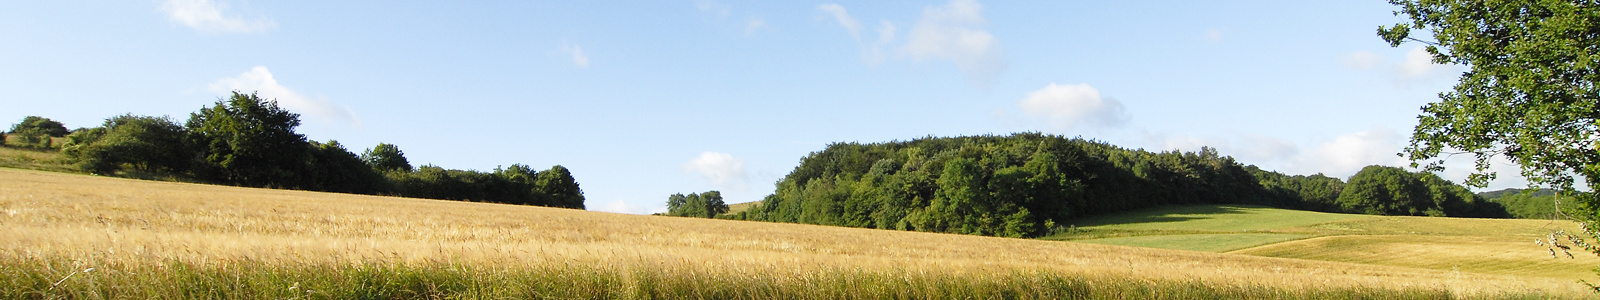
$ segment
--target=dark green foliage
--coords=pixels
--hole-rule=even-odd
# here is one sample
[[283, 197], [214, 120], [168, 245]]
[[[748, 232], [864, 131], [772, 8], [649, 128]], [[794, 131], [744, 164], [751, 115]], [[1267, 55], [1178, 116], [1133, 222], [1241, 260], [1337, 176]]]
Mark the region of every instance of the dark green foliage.
[[1510, 217], [1499, 204], [1485, 200], [1462, 187], [1449, 182], [1431, 173], [1412, 173], [1396, 167], [1376, 166], [1368, 166], [1352, 177], [1337, 201], [1345, 211], [1384, 215], [1412, 215], [1474, 217]]
[[262, 187], [266, 186], [293, 187], [299, 180], [298, 175], [310, 155], [309, 144], [304, 136], [294, 132], [294, 128], [300, 125], [299, 115], [280, 108], [275, 100], [263, 99], [254, 94], [245, 94], [235, 91], [230, 97], [192, 114], [187, 124], [192, 139], [200, 151], [204, 166], [197, 175], [215, 180], [241, 185]]
[[27, 116], [19, 123], [13, 125], [10, 130], [11, 134], [23, 136], [36, 135], [40, 135], [54, 137], [63, 137], [69, 133], [68, 129], [61, 123], [47, 118], [36, 116]]
[[[422, 198], [476, 201], [583, 209], [585, 200], [582, 190], [568, 169], [558, 165], [541, 173], [519, 163], [490, 173], [445, 169], [430, 165], [415, 171], [396, 145], [382, 143], [358, 156], [336, 141], [324, 143], [309, 141], [293, 130], [300, 124], [299, 115], [278, 107], [277, 102], [237, 92], [193, 114], [183, 127], [165, 117], [125, 115], [110, 118], [100, 127], [78, 129], [66, 135], [62, 151], [80, 170], [94, 174], [177, 179], [251, 186], [349, 193], [397, 195]], [[48, 132], [41, 128], [66, 130], [59, 123], [38, 117], [30, 117], [12, 129], [24, 132]], [[27, 143], [51, 145], [50, 134], [40, 133]]]
[[536, 171], [524, 165], [515, 164], [507, 168], [498, 168], [490, 173], [466, 170], [450, 170], [431, 165], [425, 165], [412, 172], [390, 171], [386, 174], [395, 187], [394, 194], [407, 197], [471, 201], [584, 209], [582, 191], [566, 169], [558, 165], [542, 172]]
[[[1352, 200], [1348, 208], [1338, 199], [1350, 190], [1341, 180], [1320, 175], [1290, 176], [1240, 164], [1208, 147], [1196, 152], [1152, 152], [1125, 149], [1095, 141], [1034, 133], [1021, 133], [1008, 136], [982, 136], [921, 139], [874, 144], [836, 143], [819, 152], [810, 153], [760, 204], [737, 218], [753, 220], [1018, 237], [1040, 236], [1076, 217], [1168, 205], [1207, 204], [1250, 204], [1323, 211], [1413, 215], [1434, 211], [1438, 215], [1492, 217], [1505, 216], [1498, 206], [1478, 199], [1464, 189], [1429, 174], [1412, 176], [1419, 182], [1418, 197]], [[1419, 201], [1415, 204], [1390, 203], [1400, 201]]]
[[349, 151], [336, 141], [331, 140], [327, 143], [309, 142], [310, 153], [306, 168], [302, 175], [301, 187], [311, 190], [334, 192], [368, 194], [376, 194], [390, 190], [387, 179], [376, 170], [371, 168], [357, 156]]
[[408, 160], [404, 157], [404, 153], [396, 146], [392, 144], [380, 143], [373, 148], [366, 150], [359, 158], [372, 168], [382, 171], [389, 171], [398, 170], [408, 172], [415, 170]]
[[1558, 203], [1558, 192], [1548, 189], [1512, 189], [1494, 191], [1477, 194], [1493, 202], [1501, 204], [1510, 215], [1516, 218], [1529, 219], [1564, 219], [1557, 210], [1566, 210], [1568, 215], [1574, 214], [1573, 209], [1579, 208], [1569, 201], [1565, 203]]
[[[46, 118], [35, 116], [27, 116], [21, 122], [12, 126], [8, 135], [15, 140], [15, 144], [24, 147], [31, 148], [48, 149], [57, 146], [52, 138], [65, 136], [69, 131], [59, 122]], [[0, 139], [0, 144], [11, 145], [9, 140]]]
[[1404, 155], [1428, 170], [1440, 170], [1445, 159], [1456, 154], [1474, 154], [1475, 171], [1466, 183], [1472, 186], [1484, 187], [1495, 175], [1491, 168], [1491, 158], [1500, 156], [1517, 164], [1531, 184], [1557, 189], [1588, 208], [1579, 218], [1593, 221], [1600, 212], [1600, 203], [1591, 189], [1600, 177], [1600, 75], [1600, 5], [1592, 1], [1478, 1], [1456, 0], [1389, 0], [1400, 8], [1395, 12], [1407, 21], [1378, 29], [1378, 35], [1394, 47], [1412, 40], [1426, 44], [1434, 62], [1467, 66], [1453, 90], [1439, 95], [1441, 101], [1425, 105]]
[[145, 172], [180, 173], [189, 170], [195, 158], [195, 153], [188, 143], [186, 128], [165, 117], [138, 116], [127, 114], [107, 119], [101, 127], [77, 130], [68, 136], [63, 151], [66, 156], [75, 160], [82, 170], [96, 174], [111, 174], [126, 167]]
[[568, 169], [559, 165], [555, 165], [548, 170], [539, 172], [535, 182], [535, 192], [541, 194], [547, 199], [544, 206], [548, 206], [583, 209], [585, 200], [582, 190]]
[[712, 218], [727, 212], [728, 208], [719, 191], [709, 191], [702, 193], [691, 193], [687, 195], [679, 194], [674, 194], [668, 197], [668, 210], [667, 215], [689, 217]]

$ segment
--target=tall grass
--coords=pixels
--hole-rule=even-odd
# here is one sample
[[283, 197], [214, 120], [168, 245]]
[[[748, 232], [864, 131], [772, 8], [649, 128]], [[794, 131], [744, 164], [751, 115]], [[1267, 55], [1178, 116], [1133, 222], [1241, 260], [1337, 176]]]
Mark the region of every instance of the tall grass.
[[[893, 270], [819, 269], [793, 273], [755, 273], [664, 265], [654, 262], [637, 262], [604, 266], [568, 264], [500, 266], [443, 262], [421, 264], [379, 263], [290, 265], [247, 260], [200, 264], [171, 260], [155, 263], [90, 262], [56, 259], [8, 257], [0, 266], [0, 298], [13, 299], [532, 299], [1459, 299], [1448, 290], [1424, 288], [1393, 289], [1354, 287], [1333, 287], [1296, 289], [1248, 284], [1217, 284], [1194, 280], [1162, 280], [1068, 275], [1047, 271], [1019, 271], [978, 276]], [[1467, 299], [1544, 299], [1549, 295], [1529, 294], [1468, 295]]]

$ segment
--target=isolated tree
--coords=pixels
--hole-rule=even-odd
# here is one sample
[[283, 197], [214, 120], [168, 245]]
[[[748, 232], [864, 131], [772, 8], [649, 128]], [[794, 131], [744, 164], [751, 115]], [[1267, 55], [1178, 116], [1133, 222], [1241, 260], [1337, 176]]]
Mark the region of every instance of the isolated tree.
[[701, 193], [692, 193], [687, 195], [681, 194], [675, 194], [668, 197], [668, 210], [667, 215], [688, 217], [713, 218], [719, 215], [727, 212], [729, 208], [718, 191], [713, 190]]
[[300, 124], [299, 115], [280, 108], [275, 100], [262, 99], [255, 94], [246, 94], [234, 91], [230, 97], [217, 101], [214, 106], [204, 108], [192, 114], [186, 125], [195, 144], [202, 153], [203, 161], [208, 167], [206, 177], [242, 185], [293, 187], [299, 182], [298, 174], [302, 171], [309, 154], [309, 145], [305, 137], [293, 131]]
[[68, 129], [61, 123], [47, 118], [36, 116], [26, 116], [20, 123], [14, 124], [10, 130], [11, 134], [36, 135], [45, 135], [53, 137], [62, 137], [69, 133]]
[[537, 173], [534, 190], [548, 198], [550, 202], [536, 205], [580, 209], [585, 209], [583, 192], [568, 169], [560, 165], [556, 165], [547, 170]]
[[410, 172], [414, 170], [412, 166], [398, 147], [392, 144], [380, 143], [374, 147], [363, 152], [360, 159], [372, 168], [382, 171], [389, 171], [396, 170]]
[[1578, 218], [1596, 219], [1595, 195], [1577, 186], [1577, 177], [1590, 187], [1600, 178], [1600, 7], [1596, 1], [1489, 1], [1443, 0], [1390, 0], [1409, 21], [1378, 29], [1378, 34], [1393, 46], [1412, 41], [1425, 44], [1435, 63], [1459, 64], [1468, 68], [1452, 91], [1441, 93], [1439, 102], [1426, 104], [1404, 155], [1427, 170], [1443, 170], [1442, 162], [1454, 154], [1473, 154], [1476, 165], [1466, 184], [1482, 188], [1497, 175], [1490, 169], [1492, 157], [1504, 157], [1518, 164], [1531, 185], [1551, 186], [1586, 203], [1588, 212]]
[[52, 137], [60, 137], [65, 136], [68, 132], [64, 125], [59, 122], [50, 119], [37, 116], [27, 116], [19, 123], [15, 124], [11, 127], [9, 135], [16, 137], [19, 143], [28, 147], [49, 148], [54, 146]]

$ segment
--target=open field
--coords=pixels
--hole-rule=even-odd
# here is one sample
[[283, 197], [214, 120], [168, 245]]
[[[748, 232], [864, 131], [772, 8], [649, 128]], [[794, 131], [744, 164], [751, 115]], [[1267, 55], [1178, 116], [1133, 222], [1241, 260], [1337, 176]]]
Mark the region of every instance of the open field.
[[1565, 221], [1514, 219], [1483, 219], [1376, 216], [1326, 213], [1243, 206], [1203, 205], [1198, 206], [1170, 207], [1083, 219], [1077, 230], [1050, 238], [1089, 243], [1232, 253], [1250, 255], [1425, 268], [1444, 271], [1454, 271], [1597, 281], [1594, 269], [1600, 262], [1595, 255], [1577, 252], [1570, 258], [1563, 254], [1553, 259], [1546, 247], [1535, 245], [1532, 241], [1560, 228], [1576, 233], [1577, 224]]
[[729, 204], [729, 209], [725, 214], [736, 214], [740, 212], [747, 211], [756, 205], [760, 204], [759, 200], [754, 202], [749, 202], [733, 204]]
[[629, 215], [536, 207], [157, 182], [9, 169], [0, 172], [0, 298], [142, 298], [179, 293], [187, 298], [380, 298], [442, 296], [473, 298], [1132, 298], [1432, 298], [1455, 296], [1589, 297], [1582, 286], [1569, 279], [1405, 267], [1034, 240], [722, 220]]

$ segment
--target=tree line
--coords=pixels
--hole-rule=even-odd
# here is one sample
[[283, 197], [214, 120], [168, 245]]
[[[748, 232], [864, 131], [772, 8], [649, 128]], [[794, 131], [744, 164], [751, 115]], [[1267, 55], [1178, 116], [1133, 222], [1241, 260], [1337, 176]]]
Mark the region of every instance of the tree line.
[[[516, 204], [583, 209], [584, 196], [578, 184], [567, 169], [558, 164], [542, 172], [518, 163], [489, 172], [447, 169], [431, 165], [413, 168], [396, 145], [381, 143], [358, 156], [337, 141], [313, 142], [293, 130], [300, 125], [299, 115], [279, 107], [276, 101], [234, 91], [231, 95], [195, 112], [181, 125], [170, 118], [126, 114], [109, 118], [100, 126], [69, 131], [59, 122], [33, 115], [14, 125], [8, 134], [22, 146], [59, 150], [76, 168], [92, 174], [126, 176], [166, 176], [203, 182], [244, 186]], [[57, 145], [54, 141], [59, 138], [65, 141]]]
[[835, 143], [802, 159], [800, 165], [778, 183], [776, 190], [752, 209], [724, 217], [736, 219], [1017, 237], [1037, 237], [1078, 217], [1167, 205], [1210, 204], [1248, 204], [1331, 212], [1398, 215], [1473, 217], [1509, 217], [1504, 208], [1434, 175], [1381, 166], [1367, 167], [1347, 181], [1321, 175], [1291, 176], [1239, 163], [1209, 147], [1196, 152], [1154, 152], [1121, 148], [1103, 142], [1036, 133], [1020, 133], [1007, 136], [932, 137], [883, 143]]

